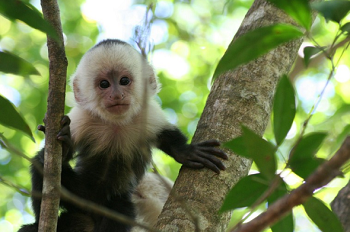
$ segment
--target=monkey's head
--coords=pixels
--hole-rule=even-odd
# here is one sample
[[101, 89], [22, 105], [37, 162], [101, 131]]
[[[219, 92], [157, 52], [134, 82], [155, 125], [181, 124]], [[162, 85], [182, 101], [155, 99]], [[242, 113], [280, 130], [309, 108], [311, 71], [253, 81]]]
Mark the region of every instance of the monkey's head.
[[102, 118], [104, 120], [120, 124], [126, 123], [139, 113], [144, 104], [149, 100], [145, 98], [150, 98], [158, 92], [157, 81], [152, 68], [145, 58], [130, 45], [120, 40], [106, 40], [101, 42], [88, 51], [82, 58], [75, 73], [71, 79], [71, 83], [76, 101], [79, 106]]

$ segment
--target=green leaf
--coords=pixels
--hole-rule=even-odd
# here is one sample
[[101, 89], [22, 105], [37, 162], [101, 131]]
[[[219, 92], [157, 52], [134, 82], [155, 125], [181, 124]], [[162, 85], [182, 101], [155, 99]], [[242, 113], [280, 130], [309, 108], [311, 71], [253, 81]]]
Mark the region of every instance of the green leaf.
[[341, 1], [333, 1], [315, 2], [311, 3], [311, 7], [320, 13], [326, 20], [330, 20], [339, 23], [348, 13], [350, 9], [350, 1], [343, 1], [339, 0]]
[[254, 133], [254, 132], [243, 126], [242, 129], [243, 133], [242, 136], [236, 138], [224, 144], [224, 146], [230, 149], [239, 155], [249, 158], [253, 159], [257, 166], [260, 172], [268, 178], [273, 178], [275, 175], [277, 165], [276, 164], [275, 152], [276, 150], [275, 146]]
[[342, 32], [348, 34], [346, 35], [350, 34], [350, 22], [348, 22], [342, 26], [341, 29]]
[[222, 212], [239, 208], [244, 207], [248, 207], [253, 205], [269, 187], [268, 182], [263, 175], [259, 173], [260, 174], [255, 174], [244, 177], [231, 189], [227, 195], [219, 212]]
[[296, 111], [295, 96], [295, 92], [293, 87], [288, 77], [289, 76], [284, 75], [279, 82], [277, 86], [276, 92], [274, 97], [273, 114], [274, 114], [273, 121], [273, 128], [276, 141], [277, 145], [279, 145], [282, 143], [291, 127], [295, 116]]
[[306, 47], [305, 47], [303, 51], [304, 55], [304, 61], [305, 67], [308, 67], [310, 60], [311, 57], [323, 51], [324, 48], [327, 48], [325, 47], [321, 47], [323, 48], [308, 46]]
[[316, 159], [315, 156], [316, 153], [319, 149], [328, 133], [316, 132], [315, 133], [311, 133], [303, 137], [299, 143], [292, 150], [290, 156], [289, 165], [294, 172], [304, 179], [308, 177], [320, 164], [325, 161], [322, 159]]
[[290, 25], [279, 24], [275, 25], [259, 28], [249, 32], [243, 35], [238, 38], [230, 45], [222, 58], [219, 63], [215, 71], [213, 80], [217, 77], [224, 72], [229, 70], [233, 70], [239, 66], [255, 59], [282, 44], [294, 39], [300, 38], [303, 34], [299, 29]]
[[[293, 232], [294, 230], [294, 222], [293, 215], [294, 214], [290, 213], [283, 218], [273, 225], [271, 226], [271, 230], [274, 232]], [[284, 179], [280, 179], [281, 183], [275, 191], [268, 197], [267, 202], [268, 200], [268, 205], [269, 207], [276, 201], [284, 196], [288, 194], [288, 191], [286, 183], [282, 180]]]
[[0, 50], [0, 71], [6, 73], [10, 73], [23, 76], [32, 75], [40, 75], [40, 74], [35, 68], [32, 64], [17, 56], [13, 54], [6, 52], [1, 52]]
[[0, 14], [13, 21], [17, 19], [22, 21], [28, 25], [45, 33], [49, 35], [53, 38], [57, 40], [58, 38], [57, 34], [53, 27], [43, 18], [41, 13], [33, 6], [28, 3], [25, 3], [19, 0], [8, 0], [4, 1], [0, 1]]
[[257, 166], [260, 172], [266, 176], [266, 177], [270, 178], [274, 177], [277, 169], [276, 159], [275, 154], [276, 150], [275, 146], [262, 138], [246, 127], [242, 127], [243, 132], [244, 136], [244, 144], [248, 147], [249, 157], [253, 159]]
[[19, 130], [23, 132], [29, 136], [33, 141], [35, 141], [31, 131], [28, 125], [22, 117], [17, 111], [14, 105], [7, 99], [0, 95], [0, 108], [2, 112], [1, 111], [0, 118], [0, 124], [1, 124], [7, 127]]
[[340, 132], [334, 141], [332, 143], [331, 148], [329, 153], [331, 154], [338, 150], [339, 148], [342, 144], [345, 139], [350, 133], [350, 124], [349, 124], [342, 128], [341, 134]]
[[294, 160], [291, 162], [290, 163], [291, 168], [293, 171], [295, 173], [302, 178], [305, 179], [311, 175], [320, 165], [326, 161], [325, 159], [319, 158], [304, 158], [306, 159]]
[[238, 155], [250, 158], [252, 157], [249, 157], [249, 153], [247, 149], [248, 149], [244, 141], [244, 139], [243, 135], [238, 137], [237, 137], [223, 144], [223, 147], [225, 147], [233, 151], [234, 152]]
[[301, 141], [293, 148], [293, 154], [291, 158], [292, 160], [295, 159], [297, 160], [302, 159], [309, 158], [313, 158], [316, 153], [322, 144], [327, 135], [327, 133], [323, 132], [313, 132], [302, 137]]
[[344, 231], [340, 222], [337, 216], [320, 200], [314, 197], [312, 197], [306, 201], [303, 205], [304, 208], [307, 214], [314, 223], [318, 226], [321, 231], [326, 232], [340, 232]]
[[294, 1], [286, 0], [267, 0], [272, 3], [277, 7], [284, 11], [289, 15], [297, 22], [306, 29], [309, 30], [311, 26], [312, 22], [311, 14], [311, 10], [307, 0], [292, 0]]

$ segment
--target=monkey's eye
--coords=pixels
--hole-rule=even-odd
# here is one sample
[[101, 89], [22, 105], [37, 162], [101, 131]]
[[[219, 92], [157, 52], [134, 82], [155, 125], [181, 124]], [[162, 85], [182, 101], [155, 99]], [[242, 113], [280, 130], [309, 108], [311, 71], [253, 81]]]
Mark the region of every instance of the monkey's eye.
[[106, 80], [102, 80], [99, 85], [102, 89], [105, 89], [109, 87], [110, 85], [110, 83]]
[[122, 77], [120, 80], [120, 85], [127, 85], [132, 81], [127, 77]]

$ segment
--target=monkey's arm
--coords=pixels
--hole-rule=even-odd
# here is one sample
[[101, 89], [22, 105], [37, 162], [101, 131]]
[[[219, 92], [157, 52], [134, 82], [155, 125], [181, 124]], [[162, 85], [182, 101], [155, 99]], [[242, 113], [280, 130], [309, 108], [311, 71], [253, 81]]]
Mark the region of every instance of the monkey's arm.
[[[62, 183], [66, 182], [66, 180], [72, 180], [71, 176], [75, 174], [68, 162], [72, 159], [73, 153], [73, 147], [70, 133], [70, 129], [69, 125], [71, 120], [66, 116], [64, 116], [61, 121], [61, 125], [62, 127], [60, 131], [57, 136], [58, 140], [62, 141]], [[36, 220], [38, 223], [40, 213], [41, 198], [34, 195], [42, 192], [43, 178], [43, 174], [42, 174], [44, 162], [44, 156], [45, 148], [43, 148], [32, 160], [33, 163], [31, 167], [32, 181], [32, 192], [33, 190], [32, 202]], [[45, 127], [39, 124], [38, 128], [41, 132], [42, 130], [45, 134]]]
[[220, 142], [216, 140], [210, 140], [199, 143], [193, 144], [187, 144], [187, 139], [181, 132], [178, 128], [174, 128], [170, 129], [165, 129], [158, 134], [158, 148], [174, 158], [177, 162], [181, 163], [185, 166], [192, 168], [201, 168], [206, 167], [212, 170], [217, 173], [220, 173], [220, 170], [225, 170], [225, 167], [219, 158], [228, 159], [227, 155], [222, 151], [215, 147], [220, 146]]

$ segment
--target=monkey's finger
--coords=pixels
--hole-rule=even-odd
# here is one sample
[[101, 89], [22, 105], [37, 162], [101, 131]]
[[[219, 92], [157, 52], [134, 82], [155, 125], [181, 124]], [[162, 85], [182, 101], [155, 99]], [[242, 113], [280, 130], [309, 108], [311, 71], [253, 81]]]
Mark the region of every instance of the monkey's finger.
[[63, 142], [68, 143], [69, 143], [70, 139], [68, 136], [64, 136], [60, 135], [62, 136], [57, 136], [57, 139]]
[[61, 120], [61, 126], [70, 125], [71, 120], [70, 119], [67, 115], [64, 115]]
[[220, 170], [216, 165], [209, 161], [204, 159], [203, 161], [203, 165], [207, 168], [215, 172], [215, 173], [220, 174]]
[[45, 135], [45, 128], [46, 130], [45, 126], [42, 125], [38, 125], [37, 129], [40, 131], [42, 131]]
[[221, 144], [218, 140], [212, 139], [210, 140], [204, 141], [196, 144], [196, 145], [210, 147], [216, 147], [221, 145]]
[[57, 138], [59, 141], [63, 141], [61, 142], [67, 145], [66, 146], [70, 147], [74, 146], [73, 145], [71, 138], [67, 136], [57, 136]]
[[57, 137], [63, 136], [67, 136], [68, 138], [72, 137], [70, 135], [70, 128], [69, 126], [66, 126], [62, 127], [62, 128], [57, 135]]
[[226, 168], [224, 164], [223, 164], [221, 160], [214, 156], [207, 154], [209, 153], [201, 152], [197, 152], [198, 156], [201, 157], [202, 160], [208, 161], [215, 165], [217, 167], [222, 170], [225, 170]]
[[210, 154], [224, 159], [227, 160], [228, 160], [228, 156], [225, 152], [220, 149], [212, 147], [197, 147], [199, 151], [200, 151], [204, 153]]
[[225, 170], [225, 166], [221, 163], [221, 161], [216, 158], [212, 156], [210, 157], [217, 159], [217, 160], [213, 162], [211, 159], [207, 159], [206, 157], [202, 157], [198, 155], [195, 157], [193, 157], [192, 162], [195, 162], [202, 163], [206, 168], [210, 169], [215, 172], [219, 174], [220, 173], [220, 169], [223, 170]]
[[204, 167], [205, 166], [201, 163], [191, 161], [187, 161], [184, 165], [184, 166], [189, 167], [195, 169], [200, 169]]

